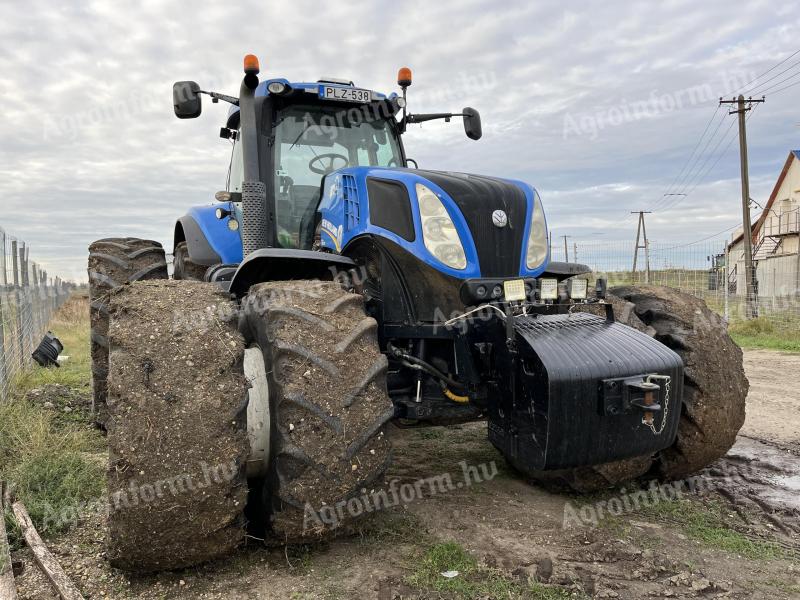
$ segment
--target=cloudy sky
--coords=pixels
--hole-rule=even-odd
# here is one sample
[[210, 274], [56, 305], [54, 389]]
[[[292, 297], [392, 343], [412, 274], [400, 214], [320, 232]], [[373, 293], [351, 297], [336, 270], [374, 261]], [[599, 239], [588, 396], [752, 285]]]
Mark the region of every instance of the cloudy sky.
[[767, 90], [767, 100], [748, 120], [752, 196], [763, 204], [790, 149], [800, 147], [799, 86], [780, 89], [800, 80], [800, 54], [749, 83], [799, 49], [800, 5], [756, 0], [733, 4], [728, 1], [603, 2], [509, 1], [288, 2], [189, 3], [148, 0], [138, 2], [29, 0], [23, 6], [4, 1], [0, 10], [0, 96], [3, 104], [0, 120], [0, 227], [31, 244], [31, 257], [65, 278], [84, 279], [86, 247], [94, 238], [126, 235], [157, 238], [170, 248], [173, 223], [191, 204], [207, 203], [224, 184], [230, 145], [217, 137], [227, 106], [206, 103], [201, 119], [179, 122], [171, 110], [171, 83], [192, 78], [204, 88], [236, 94], [243, 55], [251, 51], [261, 58], [262, 74], [304, 81], [330, 76], [351, 78], [358, 86], [392, 92], [398, 66], [415, 70], [409, 105], [413, 111], [457, 110], [468, 104], [481, 111], [485, 137], [477, 143], [466, 138], [459, 124], [431, 123], [411, 127], [405, 138], [408, 154], [426, 168], [463, 171], [525, 179], [540, 190], [554, 235], [571, 235], [576, 240], [630, 240], [636, 232], [629, 210], [654, 209], [647, 226], [651, 237], [660, 242], [687, 242], [722, 232], [741, 219], [735, 118], [716, 108], [719, 95]]

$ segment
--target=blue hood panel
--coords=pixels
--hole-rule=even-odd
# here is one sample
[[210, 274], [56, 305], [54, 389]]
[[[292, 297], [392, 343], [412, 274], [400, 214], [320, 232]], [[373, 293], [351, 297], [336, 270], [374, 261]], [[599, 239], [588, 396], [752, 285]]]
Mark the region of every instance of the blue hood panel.
[[[398, 168], [356, 167], [339, 170], [325, 178], [320, 209], [322, 220], [322, 245], [337, 253], [342, 253], [353, 239], [366, 234], [385, 237], [441, 272], [456, 278], [538, 276], [545, 270], [548, 260], [532, 271], [525, 267], [525, 251], [536, 192], [531, 186], [523, 182], [463, 174]], [[454, 269], [441, 262], [428, 251], [424, 244], [415, 186], [422, 183], [437, 195], [445, 207], [456, 228], [466, 255], [467, 265], [463, 270]], [[399, 182], [407, 188], [415, 234], [412, 242], [393, 231], [371, 223], [367, 178]], [[509, 216], [507, 226], [498, 229], [491, 224], [492, 212], [500, 208]]]

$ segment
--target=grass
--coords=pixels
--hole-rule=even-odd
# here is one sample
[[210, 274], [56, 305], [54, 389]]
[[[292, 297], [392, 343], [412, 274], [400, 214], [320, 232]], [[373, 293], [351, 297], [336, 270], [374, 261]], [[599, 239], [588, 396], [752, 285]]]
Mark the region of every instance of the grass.
[[796, 352], [800, 352], [800, 334], [795, 330], [780, 330], [775, 324], [763, 316], [752, 320], [732, 323], [729, 328], [730, 335], [738, 345], [744, 348], [758, 348]]
[[688, 537], [699, 541], [707, 546], [742, 556], [746, 558], [764, 560], [786, 558], [786, 551], [776, 543], [752, 539], [729, 526], [731, 519], [723, 504], [716, 501], [700, 501], [681, 499], [652, 505], [642, 511], [644, 515], [677, 523]]
[[[90, 456], [103, 446], [102, 437], [84, 422], [78, 423], [64, 418], [62, 412], [47, 409], [25, 397], [28, 391], [49, 384], [62, 384], [85, 396], [90, 375], [88, 311], [88, 298], [77, 297], [69, 300], [51, 321], [50, 328], [61, 340], [70, 359], [61, 369], [35, 367], [20, 375], [16, 380], [12, 397], [0, 404], [0, 478], [9, 482], [16, 497], [24, 503], [34, 523], [44, 536], [66, 530], [74, 523], [78, 512], [101, 496], [105, 488], [104, 468]], [[19, 543], [19, 533], [8, 513], [6, 519], [13, 546]]]
[[[547, 586], [534, 582], [525, 583], [507, 578], [495, 570], [483, 567], [460, 545], [451, 541], [433, 544], [426, 550], [424, 555], [416, 564], [415, 571], [405, 580], [408, 585], [427, 592], [435, 592], [462, 599], [495, 598], [523, 598], [535, 600], [554, 600], [574, 598], [571, 593], [561, 588]], [[441, 573], [455, 570], [459, 574], [451, 578], [444, 577]]]
[[34, 388], [49, 384], [61, 384], [80, 391], [90, 392], [91, 364], [89, 345], [88, 296], [76, 294], [59, 309], [49, 324], [49, 329], [57, 336], [64, 346], [63, 354], [69, 356], [69, 360], [62, 364], [60, 368], [43, 368], [36, 365], [17, 376], [14, 382], [14, 387], [17, 395], [22, 395]]

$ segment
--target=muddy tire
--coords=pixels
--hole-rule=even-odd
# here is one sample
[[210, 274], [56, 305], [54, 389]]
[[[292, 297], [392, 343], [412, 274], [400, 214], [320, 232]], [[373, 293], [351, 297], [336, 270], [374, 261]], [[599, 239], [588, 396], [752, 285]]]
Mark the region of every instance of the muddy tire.
[[[588, 493], [612, 487], [651, 473], [668, 479], [683, 477], [704, 467], [725, 454], [732, 445], [744, 419], [744, 408], [748, 385], [744, 372], [741, 351], [728, 335], [725, 325], [717, 314], [709, 310], [703, 301], [673, 289], [659, 286], [626, 286], [611, 289], [607, 299], [613, 305], [616, 320], [654, 337], [678, 353], [684, 362], [684, 403], [677, 439], [673, 446], [653, 457], [647, 456], [570, 469], [539, 472], [533, 478], [548, 487]], [[602, 314], [599, 307], [590, 305], [577, 309]]]
[[187, 242], [184, 241], [177, 244], [174, 250], [173, 271], [173, 278], [177, 280], [190, 280], [203, 281], [206, 271], [209, 267], [190, 261]]
[[93, 403], [96, 422], [104, 428], [107, 420], [106, 409], [108, 361], [108, 298], [111, 291], [133, 281], [153, 279], [168, 279], [164, 250], [159, 242], [134, 238], [108, 238], [93, 242], [89, 247], [88, 271], [90, 290], [90, 313]]
[[188, 567], [222, 556], [245, 540], [244, 510], [248, 494], [245, 469], [249, 448], [246, 432], [247, 383], [243, 374], [244, 343], [227, 296], [213, 284], [187, 281], [139, 281], [114, 292], [110, 299], [110, 364], [108, 384], [109, 502], [108, 558], [113, 565], [126, 570], [143, 572]]
[[627, 286], [611, 289], [614, 295], [634, 304], [636, 315], [645, 325], [654, 328], [655, 338], [679, 354], [684, 362], [684, 399], [677, 437], [674, 445], [660, 453], [655, 466], [662, 477], [671, 479], [684, 477], [703, 468], [724, 455], [734, 443], [745, 417], [745, 400], [749, 387], [744, 371], [742, 351], [727, 334], [727, 328], [721, 317], [709, 309], [702, 300], [671, 288], [656, 286]]
[[358, 515], [344, 507], [348, 499], [370, 492], [379, 486], [390, 459], [390, 445], [384, 434], [384, 427], [394, 414], [393, 405], [387, 394], [385, 378], [388, 363], [377, 344], [377, 321], [365, 315], [362, 296], [344, 291], [337, 283], [292, 281], [264, 283], [253, 287], [245, 302], [240, 326], [248, 347], [258, 346], [262, 352], [267, 373], [271, 419], [271, 455], [264, 493], [272, 538], [282, 543], [313, 541], [327, 536], [340, 528], [347, 529]]

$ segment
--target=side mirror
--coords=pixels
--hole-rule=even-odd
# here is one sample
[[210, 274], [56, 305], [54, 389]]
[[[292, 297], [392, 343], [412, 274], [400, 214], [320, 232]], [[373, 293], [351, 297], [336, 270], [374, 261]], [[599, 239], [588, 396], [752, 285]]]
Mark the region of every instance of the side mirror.
[[466, 107], [462, 110], [463, 116], [465, 133], [471, 140], [479, 140], [482, 136], [482, 128], [480, 115], [478, 111], [470, 107]]
[[173, 84], [173, 101], [175, 114], [178, 118], [182, 119], [197, 118], [201, 113], [201, 106], [200, 87], [195, 81], [180, 81]]

